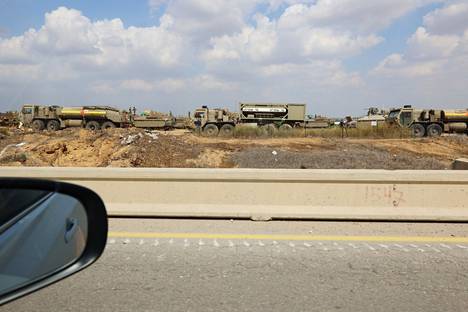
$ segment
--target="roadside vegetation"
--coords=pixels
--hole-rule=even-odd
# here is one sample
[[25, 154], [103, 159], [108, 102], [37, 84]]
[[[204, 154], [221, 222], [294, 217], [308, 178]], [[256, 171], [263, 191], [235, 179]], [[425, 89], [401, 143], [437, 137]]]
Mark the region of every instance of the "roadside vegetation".
[[330, 138], [350, 138], [397, 139], [410, 138], [411, 134], [410, 130], [405, 128], [391, 127], [385, 125], [381, 125], [378, 127], [370, 127], [348, 128], [335, 127], [319, 129], [313, 129], [295, 128], [283, 131], [264, 127], [256, 127], [244, 125], [237, 125], [232, 136], [235, 138], [250, 138], [293, 137], [307, 137]]

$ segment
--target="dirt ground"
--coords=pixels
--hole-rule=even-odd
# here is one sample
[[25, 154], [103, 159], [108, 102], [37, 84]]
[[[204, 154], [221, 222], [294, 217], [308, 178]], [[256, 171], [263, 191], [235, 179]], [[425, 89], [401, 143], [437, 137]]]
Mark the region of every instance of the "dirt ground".
[[54, 132], [43, 132], [37, 133], [15, 129], [1, 129], [0, 134], [0, 166], [49, 166], [72, 167], [121, 167], [238, 168], [300, 168], [323, 169], [337, 168], [360, 169], [449, 169], [454, 159], [468, 156], [468, 136], [449, 136], [440, 138], [408, 139], [352, 139], [308, 138], [267, 138], [249, 139], [209, 138], [197, 136], [184, 130], [162, 132], [156, 131], [150, 132], [139, 129], [112, 129], [105, 131], [93, 132], [83, 129], [72, 128]]

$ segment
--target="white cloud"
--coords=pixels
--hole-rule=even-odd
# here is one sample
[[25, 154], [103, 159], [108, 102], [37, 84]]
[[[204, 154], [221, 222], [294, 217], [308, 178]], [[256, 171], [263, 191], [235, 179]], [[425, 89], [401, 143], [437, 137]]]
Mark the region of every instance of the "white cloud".
[[192, 87], [199, 88], [206, 90], [234, 90], [238, 87], [236, 83], [224, 81], [212, 75], [207, 74], [203, 74], [193, 78], [191, 81]]
[[140, 79], [132, 79], [130, 80], [124, 80], [117, 86], [128, 90], [140, 92], [144, 92], [159, 91], [168, 93], [172, 93], [178, 91], [184, 87], [186, 83], [183, 79], [165, 79], [149, 81]]
[[402, 54], [392, 54], [387, 57], [382, 61], [378, 65], [372, 72], [372, 74], [383, 75], [389, 77], [410, 77], [426, 76], [434, 74], [437, 71], [441, 69], [445, 62], [444, 60], [436, 60], [417, 62], [408, 62]]
[[256, 15], [257, 27], [250, 26], [244, 27], [242, 31], [231, 36], [225, 35], [211, 39], [211, 48], [206, 51], [203, 56], [206, 61], [233, 60], [244, 59], [255, 62], [297, 62], [302, 63], [306, 62], [311, 58], [346, 58], [354, 55], [381, 42], [383, 39], [375, 35], [356, 36], [348, 32], [341, 32], [328, 28], [318, 28], [308, 27], [293, 29], [285, 29], [280, 25], [264, 16]]
[[[372, 72], [376, 74], [404, 76], [410, 77], [419, 76], [433, 77], [444, 76], [448, 69], [454, 74], [453, 69], [457, 68], [456, 64], [465, 64], [468, 59], [468, 22], [461, 23], [460, 15], [466, 20], [468, 9], [468, 3], [459, 2], [449, 2], [444, 7], [435, 10], [427, 14], [424, 18], [424, 26], [419, 27], [415, 32], [407, 41], [407, 48], [405, 53], [401, 54], [393, 54], [384, 59]], [[455, 75], [452, 79], [466, 80], [467, 78], [462, 66], [458, 66], [459, 70], [455, 70]]]
[[184, 45], [182, 38], [176, 34], [169, 31], [162, 26], [141, 28], [133, 27], [125, 28], [120, 19], [106, 20], [92, 22], [79, 11], [62, 7], [45, 15], [45, 24], [38, 30], [31, 29], [21, 36], [0, 40], [0, 63], [17, 62], [29, 63], [30, 62], [50, 65], [50, 62], [66, 62], [75, 66], [78, 71], [84, 70], [83, 66], [96, 68], [111, 67], [115, 70], [120, 66], [129, 66], [146, 62], [152, 66], [159, 67], [170, 67], [180, 64]]
[[304, 25], [318, 27], [329, 27], [344, 30], [348, 30], [367, 33], [373, 33], [383, 29], [389, 25], [396, 19], [417, 8], [432, 2], [437, 2], [437, 0], [334, 0], [318, 0], [317, 2], [310, 5], [299, 3], [289, 6], [279, 20], [281, 27], [294, 29], [304, 27]]
[[405, 51], [387, 56], [371, 72], [371, 78], [368, 83], [374, 89], [374, 93], [388, 93], [393, 100], [402, 103], [411, 103], [416, 106], [427, 107], [465, 108], [468, 95], [468, 74], [468, 26], [463, 20], [462, 15], [466, 19], [466, 10], [463, 1], [448, 1], [443, 7], [434, 10], [425, 16], [423, 23], [407, 41], [407, 46]]
[[257, 3], [262, 1], [256, 0], [239, 0], [235, 1], [225, 0], [171, 0], [168, 4], [165, 16], [170, 16], [174, 21], [172, 29], [181, 34], [187, 35], [187, 37], [193, 44], [202, 44], [212, 37], [236, 32], [245, 25], [248, 14], [254, 10]]
[[264, 78], [275, 78], [288, 77], [291, 83], [305, 86], [309, 85], [320, 86], [359, 86], [364, 83], [361, 77], [356, 73], [347, 73], [340, 62], [334, 61], [314, 61], [305, 65], [301, 64], [287, 63], [262, 66], [259, 71]]
[[468, 2], [465, 0], [460, 1], [452, 1], [447, 5], [442, 8], [435, 10], [424, 17], [424, 24], [428, 31], [434, 34], [442, 34], [440, 35], [449, 34], [462, 34], [468, 27]]
[[150, 91], [154, 89], [154, 85], [152, 83], [139, 79], [134, 79], [132, 80], [126, 80], [122, 81], [120, 85], [122, 88], [134, 91]]
[[454, 51], [460, 43], [460, 37], [455, 35], [446, 35], [442, 36], [429, 34], [425, 28], [419, 27], [415, 33], [411, 37], [408, 41], [409, 50], [408, 54], [411, 58], [418, 59], [436, 59], [449, 57]]

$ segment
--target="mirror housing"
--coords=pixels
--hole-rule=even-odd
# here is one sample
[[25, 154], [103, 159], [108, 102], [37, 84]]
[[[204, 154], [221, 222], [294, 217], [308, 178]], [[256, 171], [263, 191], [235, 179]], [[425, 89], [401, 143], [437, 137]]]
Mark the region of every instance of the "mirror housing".
[[[0, 178], [0, 188], [3, 190], [35, 190], [66, 195], [73, 198], [80, 203], [84, 210], [87, 220], [87, 238], [82, 253], [77, 259], [66, 265], [43, 275], [37, 279], [33, 279], [6, 293], [0, 295], [0, 305], [41, 289], [73, 274], [87, 267], [97, 260], [103, 252], [106, 244], [107, 238], [108, 226], [107, 215], [104, 204], [100, 197], [94, 192], [86, 188], [68, 183], [45, 180], [28, 179], [6, 178]], [[0, 263], [2, 258], [8, 256], [0, 251]], [[20, 219], [14, 222], [20, 222]]]

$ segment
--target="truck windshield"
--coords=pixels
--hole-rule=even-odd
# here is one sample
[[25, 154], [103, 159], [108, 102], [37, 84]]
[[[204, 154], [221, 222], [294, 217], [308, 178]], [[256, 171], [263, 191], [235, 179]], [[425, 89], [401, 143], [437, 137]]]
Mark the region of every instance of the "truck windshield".
[[395, 110], [397, 111], [391, 111], [388, 116], [388, 119], [393, 119], [397, 118], [398, 114], [399, 114], [400, 110]]

